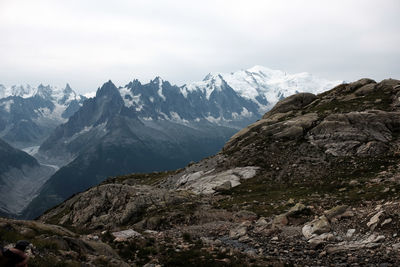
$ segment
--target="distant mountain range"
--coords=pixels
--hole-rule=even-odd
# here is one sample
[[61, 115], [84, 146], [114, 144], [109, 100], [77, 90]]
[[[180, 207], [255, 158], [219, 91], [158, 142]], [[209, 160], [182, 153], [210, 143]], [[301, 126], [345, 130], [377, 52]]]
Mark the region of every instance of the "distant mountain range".
[[16, 86], [6, 87], [0, 84], [0, 137], [15, 146], [21, 148], [38, 145], [48, 137], [51, 132], [57, 126], [67, 121], [69, 117], [77, 111], [81, 106], [86, 98], [74, 92], [68, 84], [64, 89], [49, 86], [40, 85], [36, 88], [29, 85], [23, 86]]
[[181, 86], [172, 85], [158, 76], [145, 85], [135, 79], [125, 86], [118, 89], [126, 107], [135, 110], [139, 118], [144, 121], [157, 120], [168, 120], [183, 124], [206, 120], [214, 124], [232, 126], [241, 128], [258, 119], [278, 101], [290, 95], [300, 92], [306, 92], [321, 93], [344, 81], [331, 81], [319, 78], [307, 73], [289, 74], [279, 70], [273, 70], [259, 65], [252, 68], [231, 73], [210, 73], [201, 81]]
[[[36, 123], [48, 118], [57, 118], [58, 126], [48, 134], [38, 151], [30, 150], [32, 154], [42, 162], [63, 166], [43, 186], [37, 196], [25, 210], [24, 217], [34, 217], [73, 194], [86, 189], [102, 181], [108, 176], [134, 172], [146, 172], [180, 168], [192, 161], [196, 161], [218, 152], [226, 141], [239, 129], [257, 120], [279, 100], [297, 92], [309, 92], [318, 93], [333, 87], [342, 82], [322, 80], [306, 73], [290, 75], [283, 72], [257, 66], [250, 69], [227, 74], [208, 74], [202, 81], [180, 86], [174, 85], [158, 77], [145, 84], [135, 80], [122, 87], [117, 87], [110, 80], [97, 90], [95, 97], [87, 99], [74, 93], [66, 94], [71, 88], [53, 91], [48, 87], [39, 86], [38, 90], [26, 89], [4, 89], [6, 98], [0, 99], [0, 104], [3, 108], [2, 112], [9, 113], [18, 107], [12, 102], [2, 105], [3, 101], [23, 101], [27, 99], [46, 99], [47, 107], [46, 112], [37, 112], [46, 107], [32, 108], [30, 112], [38, 116], [29, 120]], [[3, 137], [10, 142], [10, 138]]]

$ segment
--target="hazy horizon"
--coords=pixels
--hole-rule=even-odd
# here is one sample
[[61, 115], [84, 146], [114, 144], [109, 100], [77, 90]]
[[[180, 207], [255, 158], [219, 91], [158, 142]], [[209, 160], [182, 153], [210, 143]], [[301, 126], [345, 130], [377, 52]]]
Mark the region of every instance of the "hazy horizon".
[[136, 2], [123, 0], [113, 1], [55, 1], [45, 0], [33, 1], [23, 0], [19, 1], [3, 0], [0, 4], [0, 33], [2, 37], [0, 43], [2, 67], [0, 71], [0, 83], [9, 86], [15, 84], [30, 84], [35, 86], [41, 83], [62, 87], [68, 82], [73, 89], [82, 94], [94, 91], [110, 78], [116, 85], [124, 85], [135, 78], [145, 83], [157, 76], [178, 85], [201, 80], [210, 72], [228, 73], [259, 65], [292, 73], [307, 72], [324, 79], [353, 81], [367, 76], [378, 81], [387, 78], [400, 78], [400, 48], [400, 36], [398, 14], [400, 10], [400, 2], [395, 0], [369, 1], [354, 0], [329, 2], [315, 0], [307, 1], [297, 0], [289, 2], [261, 1], [212, 1], [192, 2], [175, 0]]

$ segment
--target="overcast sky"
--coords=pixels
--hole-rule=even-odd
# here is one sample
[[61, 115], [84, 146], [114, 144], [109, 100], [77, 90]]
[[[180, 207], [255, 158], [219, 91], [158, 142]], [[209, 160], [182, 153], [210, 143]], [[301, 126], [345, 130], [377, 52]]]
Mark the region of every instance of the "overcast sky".
[[68, 82], [79, 92], [93, 91], [109, 78], [119, 85], [124, 85], [136, 77], [145, 83], [156, 75], [179, 85], [189, 82], [200, 80], [209, 72], [230, 72], [260, 65], [293, 73], [306, 71], [326, 79], [351, 81], [363, 77], [370, 77], [379, 80], [390, 77], [400, 79], [400, 0], [394, 0], [314, 0], [305, 1], [289, 0], [261, 1], [207, 0], [197, 1], [181, 0], [139, 0], [0, 0], [0, 83], [7, 85], [29, 83], [36, 86], [40, 83], [63, 86]]

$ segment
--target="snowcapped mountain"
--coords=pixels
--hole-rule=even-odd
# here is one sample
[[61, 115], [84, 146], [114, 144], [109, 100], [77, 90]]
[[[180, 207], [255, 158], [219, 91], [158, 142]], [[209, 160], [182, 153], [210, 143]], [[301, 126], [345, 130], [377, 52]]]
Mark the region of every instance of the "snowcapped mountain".
[[[207, 125], [212, 133], [212, 128], [216, 126], [224, 127], [229, 130], [229, 134], [261, 118], [263, 114], [279, 100], [283, 98], [298, 92], [306, 92], [319, 93], [343, 82], [339, 81], [329, 81], [315, 77], [308, 73], [290, 74], [277, 70], [273, 70], [260, 66], [256, 66], [247, 70], [243, 70], [228, 74], [209, 74], [201, 81], [178, 87], [159, 77], [155, 78], [145, 85], [136, 79], [122, 87], [117, 87], [110, 81], [104, 84], [96, 93], [95, 97], [88, 99], [79, 111], [66, 122], [56, 129], [42, 145], [39, 151], [47, 157], [54, 159], [58, 158], [59, 162], [69, 162], [87, 148], [102, 141], [107, 134], [115, 131], [116, 121], [125, 120], [125, 125], [118, 124], [121, 133], [131, 126], [128, 135], [136, 138], [138, 129], [144, 128], [142, 132], [149, 133], [149, 129], [156, 129], [166, 132], [165, 128], [168, 123], [172, 123], [169, 128], [181, 125], [197, 131]], [[61, 93], [54, 93], [59, 91], [41, 89], [42, 94], [53, 92], [53, 98], [58, 99], [74, 99], [76, 94], [69, 98], [64, 96], [72, 95], [72, 90], [68, 87]]]
[[319, 93], [342, 82], [332, 82], [314, 77], [305, 73], [289, 75], [281, 71], [276, 71], [257, 66], [248, 70], [227, 74], [209, 74], [202, 81], [180, 86], [173, 85], [159, 76], [144, 85], [137, 79], [122, 87], [116, 87], [110, 80], [98, 89], [95, 96], [86, 100], [80, 109], [72, 115], [67, 122], [59, 125], [41, 145], [38, 152], [41, 158], [52, 164], [63, 165], [44, 185], [39, 194], [26, 209], [25, 217], [34, 217], [53, 205], [57, 204], [75, 193], [86, 189], [101, 182], [108, 176], [134, 172], [147, 172], [181, 168], [191, 161], [196, 161], [218, 152], [226, 141], [241, 128], [261, 118], [263, 114], [279, 100], [297, 92], [308, 92]]
[[[175, 110], [184, 114], [185, 110], [178, 107], [181, 103], [185, 109], [187, 102], [173, 94], [180, 88], [171, 86], [167, 83], [157, 79], [143, 87], [137, 83], [131, 86], [141, 91], [141, 100], [153, 101], [154, 107], [144, 103], [140, 106], [135, 104], [134, 97], [139, 93], [134, 90], [130, 92], [131, 98], [121, 98], [122, 89], [117, 87], [110, 81], [104, 84], [96, 93], [96, 97], [86, 100], [81, 108], [65, 123], [58, 126], [40, 147], [39, 152], [40, 157], [55, 164], [67, 164], [56, 172], [43, 186], [39, 194], [26, 209], [25, 217], [33, 217], [77, 192], [84, 190], [101, 182], [109, 176], [134, 172], [147, 172], [173, 169], [183, 167], [191, 161], [196, 161], [217, 152], [223, 145], [237, 130], [231, 127], [226, 127], [211, 123], [207, 120], [181, 123], [169, 119], [170, 111]], [[187, 117], [197, 115], [188, 111]], [[168, 103], [175, 103], [174, 107], [168, 107]], [[145, 116], [146, 120], [139, 118], [139, 115]]]
[[124, 87], [118, 89], [126, 107], [131, 110], [135, 111], [140, 119], [144, 122], [166, 120], [185, 125], [202, 122], [210, 122], [214, 124], [238, 128], [251, 122], [260, 117], [258, 113], [258, 106], [251, 101], [240, 97], [224, 80], [220, 79], [213, 88], [215, 90], [203, 91], [199, 90], [185, 91], [183, 87], [172, 85], [167, 81], [162, 80], [159, 76], [146, 84], [142, 84], [137, 80], [135, 80]]
[[81, 107], [83, 102], [86, 98], [74, 92], [68, 84], [63, 89], [50, 86], [45, 86], [41, 84], [37, 87], [17, 85], [6, 87], [0, 84], [0, 136], [13, 145], [22, 148], [28, 146], [39, 145], [50, 133], [56, 126], [67, 121], [67, 119]]
[[305, 72], [294, 74], [289, 74], [280, 70], [274, 70], [260, 66], [255, 66], [246, 70], [242, 70], [230, 73], [224, 73], [208, 74], [202, 81], [189, 84], [182, 87], [183, 94], [187, 95], [189, 92], [198, 91], [205, 93], [208, 98], [214, 90], [221, 90], [225, 83], [233, 89], [239, 96], [252, 101], [258, 105], [260, 113], [264, 113], [268, 110], [278, 101], [286, 97], [299, 92], [303, 92], [320, 93], [330, 89], [344, 81], [331, 81], [319, 78]]
[[309, 73], [288, 74], [279, 70], [273, 70], [259, 66], [227, 74], [220, 73], [209, 74], [201, 81], [188, 84], [180, 87], [172, 85], [158, 76], [147, 84], [141, 84], [137, 79], [123, 87], [118, 88], [126, 107], [135, 110], [140, 118], [145, 121], [163, 119], [185, 124], [207, 120], [212, 123], [233, 127], [243, 127], [259, 118], [279, 100], [295, 93], [302, 92], [320, 93], [342, 83], [342, 81], [331, 81], [315, 77]]

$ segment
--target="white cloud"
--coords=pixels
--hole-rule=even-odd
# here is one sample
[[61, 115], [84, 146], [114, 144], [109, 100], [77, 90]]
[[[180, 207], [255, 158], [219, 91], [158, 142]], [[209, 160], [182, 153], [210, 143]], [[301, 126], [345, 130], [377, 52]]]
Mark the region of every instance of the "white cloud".
[[387, 77], [400, 78], [398, 63], [400, 59], [400, 36], [398, 14], [400, 10], [400, 2], [396, 0], [385, 0], [365, 1], [347, 0], [329, 1], [325, 0], [259, 1], [218, 1], [212, 0], [196, 1], [160, 0], [156, 1], [100, 0], [72, 0], [68, 1], [54, 0], [1, 0], [0, 5], [0, 60], [2, 64], [0, 71], [1, 83], [49, 83], [61, 86], [68, 81], [83, 92], [92, 91], [110, 78], [118, 84], [124, 84], [135, 77], [147, 81], [157, 75], [178, 84], [201, 79], [208, 72], [227, 72], [250, 67], [257, 64], [293, 72], [307, 71], [326, 78], [352, 80], [365, 76], [369, 76], [378, 80]]

